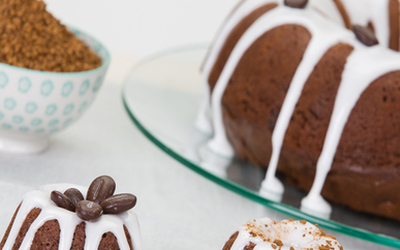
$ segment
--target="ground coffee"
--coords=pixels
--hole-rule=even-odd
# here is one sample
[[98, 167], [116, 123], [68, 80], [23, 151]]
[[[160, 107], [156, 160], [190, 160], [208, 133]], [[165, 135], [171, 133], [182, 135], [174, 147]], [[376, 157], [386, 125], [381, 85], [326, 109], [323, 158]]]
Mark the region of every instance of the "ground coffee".
[[0, 0], [0, 62], [26, 68], [45, 71], [62, 72], [73, 72], [89, 70], [101, 66], [101, 59], [82, 42], [77, 38], [63, 25], [46, 10], [46, 4], [40, 0]]

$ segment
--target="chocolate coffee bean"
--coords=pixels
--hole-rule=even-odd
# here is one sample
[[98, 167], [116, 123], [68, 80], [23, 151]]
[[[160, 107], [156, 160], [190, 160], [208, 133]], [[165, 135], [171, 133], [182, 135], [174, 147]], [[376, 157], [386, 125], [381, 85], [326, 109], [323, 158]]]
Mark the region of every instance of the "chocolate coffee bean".
[[117, 194], [106, 199], [100, 204], [105, 214], [118, 214], [129, 210], [135, 206], [136, 205], [137, 197], [131, 194]]
[[111, 177], [107, 176], [100, 176], [93, 181], [90, 186], [87, 193], [86, 199], [93, 202], [100, 203], [108, 197], [112, 195], [113, 195], [116, 186], [115, 182]]
[[354, 25], [352, 28], [358, 40], [364, 44], [364, 45], [369, 46], [377, 45], [379, 43], [375, 35], [372, 30], [366, 27], [359, 25]]
[[102, 207], [98, 204], [92, 201], [83, 200], [79, 202], [78, 203], [76, 207], [76, 212], [77, 216], [83, 220], [93, 222], [97, 221], [103, 213]]
[[84, 198], [82, 194], [78, 189], [74, 188], [69, 188], [71, 189], [67, 189], [64, 193], [72, 202], [74, 205], [75, 207], [79, 201], [84, 200]]
[[285, 0], [284, 3], [286, 6], [294, 8], [305, 8], [308, 2], [308, 0]]
[[67, 196], [62, 193], [58, 191], [52, 191], [51, 194], [51, 199], [57, 206], [73, 212], [75, 211], [75, 206], [71, 200]]

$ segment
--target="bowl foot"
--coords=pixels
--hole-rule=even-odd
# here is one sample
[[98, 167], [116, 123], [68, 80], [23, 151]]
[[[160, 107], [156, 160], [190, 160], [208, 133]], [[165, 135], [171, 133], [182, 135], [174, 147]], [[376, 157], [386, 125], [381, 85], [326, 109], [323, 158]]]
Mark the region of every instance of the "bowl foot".
[[40, 153], [44, 151], [48, 148], [49, 144], [49, 137], [46, 135], [41, 136], [37, 136], [31, 135], [33, 136], [22, 135], [16, 134], [0, 133], [0, 152], [12, 153], [19, 154], [36, 154]]

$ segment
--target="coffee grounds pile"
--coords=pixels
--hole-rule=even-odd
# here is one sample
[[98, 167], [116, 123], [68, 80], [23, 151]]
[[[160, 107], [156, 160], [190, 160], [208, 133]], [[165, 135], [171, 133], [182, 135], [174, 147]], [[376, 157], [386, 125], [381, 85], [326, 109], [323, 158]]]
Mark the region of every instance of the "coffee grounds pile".
[[0, 62], [20, 67], [44, 71], [61, 72], [73, 72], [90, 70], [101, 66], [101, 59], [88, 47], [46, 10], [46, 4], [40, 0], [0, 0]]

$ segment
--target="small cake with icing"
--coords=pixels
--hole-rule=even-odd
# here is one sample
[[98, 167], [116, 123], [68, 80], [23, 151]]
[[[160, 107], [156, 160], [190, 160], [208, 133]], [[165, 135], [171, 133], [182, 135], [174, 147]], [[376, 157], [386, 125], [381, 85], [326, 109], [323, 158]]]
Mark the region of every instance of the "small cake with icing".
[[[21, 249], [46, 249], [50, 250], [65, 249], [81, 250], [104, 249], [141, 250], [142, 246], [138, 221], [136, 216], [130, 209], [136, 205], [136, 197], [131, 194], [120, 194], [114, 195], [115, 183], [110, 176], [100, 176], [93, 181], [89, 188], [68, 184], [56, 184], [42, 186], [39, 190], [31, 191], [24, 196], [11, 221], [0, 244], [0, 249], [8, 250]], [[86, 199], [82, 195], [86, 193]]]
[[225, 244], [222, 250], [251, 250], [255, 249], [260, 250], [267, 250], [278, 249], [297, 250], [312, 249], [319, 250], [343, 250], [343, 247], [339, 243], [334, 236], [327, 236], [322, 230], [317, 228], [316, 226], [305, 221], [284, 220], [280, 222], [276, 222], [268, 218], [260, 218], [246, 223], [238, 227], [236, 230]]
[[[371, 19], [376, 35], [352, 14], [351, 31], [332, 18], [334, 11], [341, 18], [336, 6], [342, 5], [351, 13], [352, 0], [243, 0], [234, 10], [224, 24], [211, 47], [203, 65], [202, 74], [207, 94], [200, 111], [196, 124], [202, 131], [213, 132], [213, 137], [208, 143], [209, 148], [220, 155], [231, 157], [236, 152], [241, 158], [268, 169], [260, 191], [268, 197], [278, 201], [284, 191], [283, 186], [276, 177], [276, 169], [284, 174], [287, 182], [310, 193], [302, 200], [302, 210], [323, 216], [329, 215], [332, 209], [325, 199], [361, 212], [382, 216], [400, 221], [400, 197], [397, 192], [400, 188], [400, 176], [398, 172], [400, 160], [400, 116], [397, 111], [400, 107], [400, 54], [390, 49], [390, 36], [398, 36], [389, 32], [390, 3], [394, 4], [398, 0], [366, 0], [368, 9], [360, 8], [365, 20]], [[212, 119], [207, 116], [210, 107]]]

